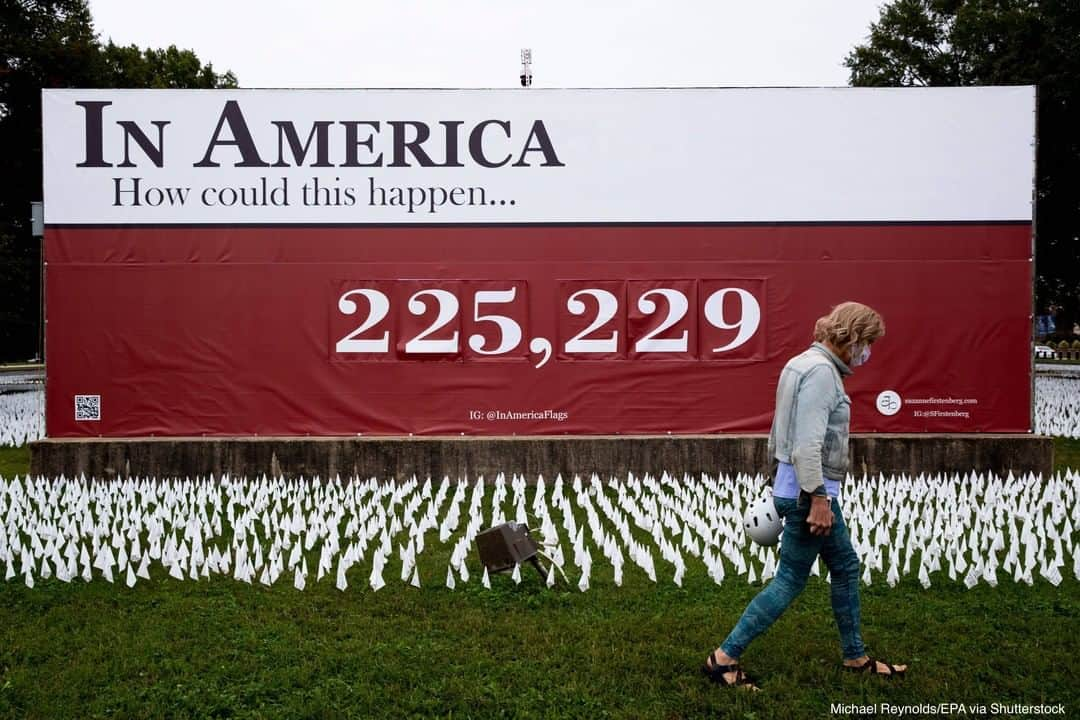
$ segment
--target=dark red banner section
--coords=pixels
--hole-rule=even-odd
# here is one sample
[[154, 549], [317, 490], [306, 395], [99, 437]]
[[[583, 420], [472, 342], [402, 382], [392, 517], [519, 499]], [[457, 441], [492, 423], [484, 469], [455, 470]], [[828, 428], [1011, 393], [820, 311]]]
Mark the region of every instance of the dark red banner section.
[[855, 432], [1021, 432], [1030, 430], [1031, 226], [1020, 224], [895, 225], [302, 227], [51, 227], [47, 229], [47, 434], [52, 437], [417, 434], [545, 434], [764, 433], [770, 428], [778, 373], [787, 360], [810, 345], [814, 321], [840, 301], [857, 300], [880, 310], [888, 328], [868, 363], [846, 379]]

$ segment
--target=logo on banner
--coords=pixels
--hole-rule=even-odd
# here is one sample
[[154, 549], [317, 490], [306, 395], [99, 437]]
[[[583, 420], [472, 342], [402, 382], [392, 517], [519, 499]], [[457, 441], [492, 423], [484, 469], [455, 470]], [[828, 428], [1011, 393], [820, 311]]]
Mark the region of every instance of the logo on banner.
[[877, 397], [876, 402], [876, 408], [882, 415], [889, 416], [895, 415], [901, 409], [902, 403], [900, 396], [894, 391], [890, 390], [882, 391]]

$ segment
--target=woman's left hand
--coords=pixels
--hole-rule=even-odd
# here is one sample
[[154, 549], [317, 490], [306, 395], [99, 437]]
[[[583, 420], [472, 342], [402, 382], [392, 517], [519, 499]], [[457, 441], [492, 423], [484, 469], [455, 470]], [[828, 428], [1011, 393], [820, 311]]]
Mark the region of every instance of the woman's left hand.
[[810, 529], [810, 533], [816, 535], [830, 535], [834, 518], [834, 514], [831, 509], [831, 498], [816, 496], [812, 498], [810, 511], [807, 521]]

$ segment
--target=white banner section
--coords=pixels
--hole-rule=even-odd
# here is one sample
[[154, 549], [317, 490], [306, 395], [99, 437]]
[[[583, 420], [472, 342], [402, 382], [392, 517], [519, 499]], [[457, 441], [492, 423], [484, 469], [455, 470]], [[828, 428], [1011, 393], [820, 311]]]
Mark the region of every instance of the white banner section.
[[1034, 170], [1035, 90], [1028, 86], [963, 88], [339, 90], [43, 90], [46, 224], [277, 224], [1018, 221], [1030, 221]]

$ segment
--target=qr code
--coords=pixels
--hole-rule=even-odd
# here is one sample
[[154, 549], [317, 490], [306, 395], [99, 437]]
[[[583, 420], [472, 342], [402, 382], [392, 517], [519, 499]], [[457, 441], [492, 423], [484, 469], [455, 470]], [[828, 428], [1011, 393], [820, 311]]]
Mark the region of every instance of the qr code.
[[75, 421], [100, 421], [101, 417], [100, 403], [101, 399], [101, 395], [75, 395]]

